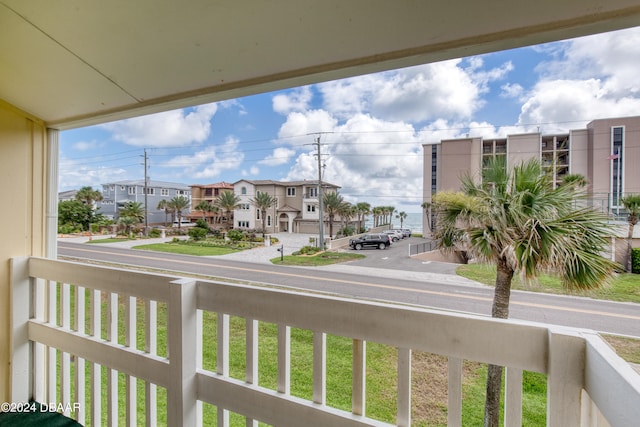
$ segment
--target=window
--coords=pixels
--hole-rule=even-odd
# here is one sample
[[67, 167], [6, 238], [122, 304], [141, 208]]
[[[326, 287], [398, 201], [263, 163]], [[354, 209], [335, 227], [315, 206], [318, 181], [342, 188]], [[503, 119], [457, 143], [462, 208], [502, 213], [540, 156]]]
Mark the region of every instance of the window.
[[164, 196], [169, 196], [169, 189], [163, 188], [161, 190], [161, 195]]
[[314, 205], [307, 205], [307, 212], [316, 212], [316, 206]]
[[[155, 195], [155, 188], [146, 187], [146, 194], [149, 195]], [[143, 195], [145, 192], [145, 187], [143, 187], [142, 189], [143, 191]]]
[[287, 197], [295, 197], [296, 195], [296, 188], [294, 187], [287, 187]]
[[256, 219], [258, 220], [262, 219], [260, 218], [261, 214], [261, 212], [258, 208], [257, 212], [256, 210], [257, 214]]
[[136, 187], [132, 186], [131, 186], [127, 188], [127, 191], [129, 195], [135, 195], [136, 193]]
[[185, 195], [186, 193], [186, 191], [184, 190], [176, 190], [176, 194], [179, 195]]
[[267, 226], [271, 226], [271, 217], [269, 214], [267, 217]]
[[247, 190], [246, 187], [242, 187], [241, 189], [241, 193], [242, 195], [246, 195], [247, 194]]
[[244, 203], [239, 205], [240, 210], [250, 210], [250, 204], [246, 203]]
[[241, 228], [249, 228], [249, 221], [238, 221], [238, 227]]
[[318, 188], [316, 187], [310, 187], [308, 190], [308, 198], [317, 198], [318, 196]]
[[611, 137], [611, 154], [609, 158], [611, 161], [611, 177], [612, 189], [611, 187], [612, 198], [611, 203], [612, 207], [620, 207], [620, 199], [624, 193], [624, 171], [623, 167], [624, 163], [623, 159], [624, 151], [624, 127], [613, 127]]
[[213, 194], [213, 189], [211, 188], [206, 188], [204, 193], [205, 197], [209, 196], [210, 198]]

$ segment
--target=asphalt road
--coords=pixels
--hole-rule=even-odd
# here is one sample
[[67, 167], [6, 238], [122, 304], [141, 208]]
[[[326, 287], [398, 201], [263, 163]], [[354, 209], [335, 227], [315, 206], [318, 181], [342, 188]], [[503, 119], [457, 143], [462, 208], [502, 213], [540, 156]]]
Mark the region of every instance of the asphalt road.
[[[446, 269], [451, 269], [451, 265], [443, 263], [426, 263], [408, 258], [408, 250], [404, 244], [397, 244], [386, 250], [364, 250], [359, 253], [367, 254], [367, 259], [342, 265], [322, 267], [290, 267], [226, 259], [222, 257], [196, 257], [115, 247], [107, 244], [89, 245], [81, 243], [58, 242], [59, 257], [80, 260], [94, 260], [145, 267], [175, 272], [194, 273], [224, 279], [319, 291], [351, 297], [406, 303], [442, 309], [489, 315], [493, 293], [493, 289], [451, 274], [446, 274]], [[510, 318], [591, 329], [602, 332], [640, 337], [640, 304], [609, 302], [580, 297], [560, 296], [529, 292], [512, 291]]]

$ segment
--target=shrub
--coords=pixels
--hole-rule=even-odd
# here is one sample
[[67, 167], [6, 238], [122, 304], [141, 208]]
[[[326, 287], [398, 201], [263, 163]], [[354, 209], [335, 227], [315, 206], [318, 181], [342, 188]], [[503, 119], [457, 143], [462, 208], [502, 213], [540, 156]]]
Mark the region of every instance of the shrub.
[[209, 227], [207, 223], [204, 219], [200, 218], [196, 221], [196, 227], [201, 228], [207, 230], [209, 229]]
[[351, 236], [355, 234], [355, 230], [354, 227], [348, 226], [342, 230], [342, 232], [344, 235], [345, 236]]
[[197, 226], [190, 229], [189, 228], [188, 234], [193, 240], [198, 241], [202, 239], [207, 238], [206, 237], [208, 233], [208, 229], [202, 228]]
[[640, 274], [640, 248], [633, 248], [632, 251], [631, 255], [632, 259], [632, 273], [639, 274]]
[[154, 229], [156, 228], [149, 230], [149, 237], [153, 238], [157, 238], [161, 236], [161, 233], [159, 229]]
[[321, 251], [321, 249], [317, 247], [313, 246], [304, 246], [298, 251], [296, 251], [300, 253], [298, 254], [308, 255], [312, 255], [316, 253]]
[[227, 232], [227, 236], [231, 241], [236, 242], [242, 240], [244, 236], [244, 232], [240, 230], [232, 229]]

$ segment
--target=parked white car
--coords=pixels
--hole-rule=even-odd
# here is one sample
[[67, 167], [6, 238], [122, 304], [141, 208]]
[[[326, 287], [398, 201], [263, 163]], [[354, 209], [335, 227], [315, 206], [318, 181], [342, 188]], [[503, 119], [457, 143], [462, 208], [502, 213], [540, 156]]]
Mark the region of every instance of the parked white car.
[[389, 235], [389, 236], [392, 241], [392, 242], [396, 242], [404, 238], [403, 233], [396, 230], [386, 230], [382, 233]]

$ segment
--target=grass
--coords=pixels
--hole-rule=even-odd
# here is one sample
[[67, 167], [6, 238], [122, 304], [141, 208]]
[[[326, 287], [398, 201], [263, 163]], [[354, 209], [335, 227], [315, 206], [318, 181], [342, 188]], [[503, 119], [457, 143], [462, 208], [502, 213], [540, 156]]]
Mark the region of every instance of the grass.
[[115, 243], [125, 241], [130, 241], [139, 240], [135, 238], [119, 237], [109, 237], [111, 238], [107, 238], [91, 239], [85, 243], [94, 244]]
[[192, 245], [180, 243], [166, 242], [168, 243], [162, 243], [150, 244], [135, 246], [134, 249], [154, 251], [199, 256], [215, 256], [238, 252], [241, 249], [237, 249], [227, 246], [208, 246]]
[[274, 258], [270, 260], [273, 264], [282, 265], [309, 266], [320, 266], [351, 261], [364, 258], [366, 257], [364, 255], [358, 254], [325, 251], [312, 255], [286, 255], [288, 256]]
[[[524, 281], [521, 277], [515, 275], [512, 286], [512, 289], [547, 293], [552, 294], [567, 294], [585, 296], [598, 299], [622, 302], [629, 302], [640, 303], [640, 275], [634, 274], [623, 273], [615, 275], [610, 283], [598, 289], [587, 291], [569, 291], [562, 286], [560, 279], [556, 276], [549, 274], [541, 274], [538, 278], [528, 282]], [[465, 277], [490, 286], [495, 285], [496, 273], [496, 269], [494, 265], [484, 264], [469, 264], [459, 266], [456, 271], [458, 275]]]

